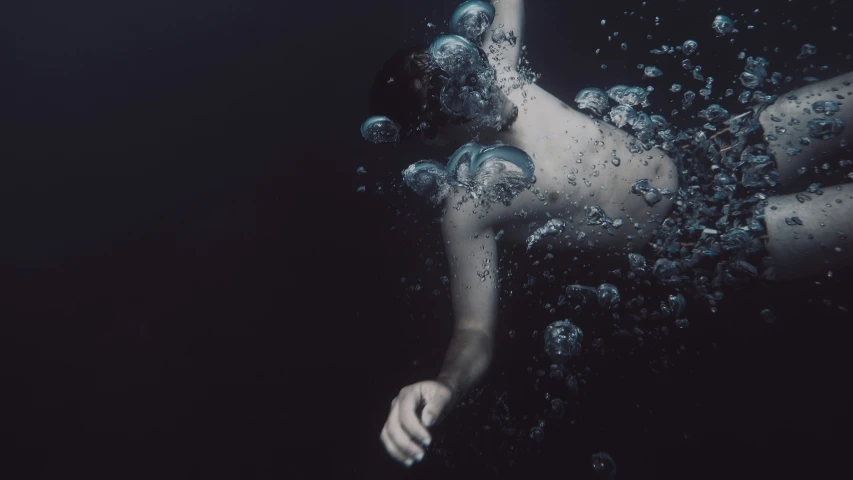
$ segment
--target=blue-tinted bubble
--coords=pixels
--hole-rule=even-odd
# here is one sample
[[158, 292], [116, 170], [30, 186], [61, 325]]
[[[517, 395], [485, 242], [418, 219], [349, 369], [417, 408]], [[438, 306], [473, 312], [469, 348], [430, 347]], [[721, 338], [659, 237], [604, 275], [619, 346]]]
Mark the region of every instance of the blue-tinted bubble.
[[730, 116], [729, 112], [717, 104], [712, 104], [706, 109], [699, 111], [699, 117], [707, 120], [712, 123], [718, 123], [727, 120]]
[[483, 66], [483, 61], [477, 48], [469, 41], [463, 37], [458, 35], [443, 35], [434, 40], [429, 49], [431, 57], [436, 64], [443, 70], [450, 75], [455, 77], [460, 74], [466, 74], [475, 70]]
[[801, 48], [800, 52], [796, 58], [799, 59], [803, 59], [815, 55], [817, 52], [817, 47], [812, 44], [804, 44]]
[[734, 31], [734, 24], [732, 20], [728, 17], [724, 15], [717, 15], [712, 23], [712, 27], [718, 34], [722, 35], [726, 35]]
[[631, 87], [623, 85], [616, 85], [607, 91], [608, 96], [620, 105], [635, 106], [639, 105], [644, 106], [648, 106], [648, 91], [640, 87]]
[[[477, 156], [482, 149], [482, 145], [473, 142], [469, 142], [456, 150], [448, 162], [446, 170], [449, 174], [455, 178], [459, 177], [460, 174], [466, 174], [471, 171], [471, 163], [473, 158]], [[464, 172], [460, 172], [460, 167], [464, 167], [467, 170]]]
[[654, 66], [646, 66], [644, 69], [644, 78], [655, 78], [659, 77], [663, 75], [663, 71], [658, 68]]
[[836, 102], [832, 101], [823, 100], [813, 103], [812, 108], [815, 112], [827, 116], [831, 116], [840, 111], [840, 107]]
[[740, 75], [739, 80], [745, 87], [753, 89], [761, 85], [765, 80], [767, 76], [767, 72], [766, 68], [770, 63], [762, 57], [748, 57], [744, 72]]
[[495, 9], [493, 5], [482, 1], [472, 0], [463, 3], [455, 10], [451, 18], [450, 25], [452, 33], [466, 38], [472, 41], [476, 41], [494, 21]]
[[830, 120], [821, 118], [822, 119], [814, 119], [808, 122], [807, 128], [810, 136], [826, 140], [839, 135], [843, 130], [846, 124], [840, 119], [834, 119]]
[[527, 153], [519, 148], [509, 145], [496, 145], [484, 148], [472, 159], [471, 170], [476, 171], [489, 160], [500, 160], [508, 162], [519, 168], [528, 179], [532, 179], [535, 172], [534, 163]]
[[633, 122], [632, 126], [635, 131], [642, 132], [646, 132], [653, 133], [656, 126], [651, 117], [645, 113], [639, 113]]
[[580, 109], [589, 109], [593, 111], [598, 115], [602, 115], [608, 104], [607, 94], [603, 90], [596, 88], [585, 88], [579, 92], [575, 98], [575, 101]]
[[399, 129], [398, 125], [387, 117], [383, 116], [372, 116], [363, 122], [361, 126], [361, 134], [365, 140], [375, 143], [395, 143], [399, 141]]
[[406, 184], [414, 191], [420, 195], [425, 196], [432, 195], [446, 181], [447, 173], [444, 167], [436, 162], [431, 160], [421, 160], [409, 166], [403, 173], [403, 177]]
[[637, 117], [636, 111], [630, 105], [617, 105], [609, 112], [609, 117], [613, 124], [620, 128], [626, 125], [632, 125]]

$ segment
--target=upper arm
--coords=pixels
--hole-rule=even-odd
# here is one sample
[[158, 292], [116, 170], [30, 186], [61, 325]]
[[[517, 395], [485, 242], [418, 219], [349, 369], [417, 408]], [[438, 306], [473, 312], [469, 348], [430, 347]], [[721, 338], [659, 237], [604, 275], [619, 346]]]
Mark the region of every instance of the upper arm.
[[491, 226], [478, 219], [472, 209], [471, 202], [467, 202], [458, 210], [452, 207], [448, 207], [442, 222], [442, 234], [451, 274], [451, 293], [455, 323], [454, 330], [477, 330], [493, 336], [496, 326], [499, 296], [497, 272], [498, 260], [497, 246]]
[[[482, 48], [489, 54], [500, 77], [507, 74], [515, 76], [520, 55], [523, 34], [524, 18], [524, 0], [492, 0], [495, 10], [495, 18], [490, 30], [486, 32]], [[516, 39], [514, 45], [507, 42], [496, 44], [492, 41], [491, 31], [500, 27], [508, 35], [511, 31]], [[493, 59], [497, 53], [497, 60]]]

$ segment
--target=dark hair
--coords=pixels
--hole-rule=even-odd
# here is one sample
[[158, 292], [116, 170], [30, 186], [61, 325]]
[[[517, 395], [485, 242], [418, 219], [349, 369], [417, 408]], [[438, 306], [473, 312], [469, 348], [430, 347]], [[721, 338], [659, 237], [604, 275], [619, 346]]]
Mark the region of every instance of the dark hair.
[[432, 63], [428, 49], [430, 45], [420, 45], [396, 52], [384, 65], [376, 77], [371, 90], [369, 104], [370, 115], [384, 115], [399, 125], [402, 135], [409, 134], [420, 128], [421, 124], [425, 124], [424, 132], [430, 138], [434, 138], [438, 128], [449, 123], [448, 116], [442, 112], [440, 102], [441, 76], [445, 73]]

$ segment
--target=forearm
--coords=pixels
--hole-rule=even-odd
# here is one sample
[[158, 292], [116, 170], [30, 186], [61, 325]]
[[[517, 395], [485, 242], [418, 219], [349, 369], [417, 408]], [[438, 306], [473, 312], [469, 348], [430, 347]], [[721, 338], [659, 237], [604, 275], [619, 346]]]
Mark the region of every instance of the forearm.
[[493, 355], [494, 343], [492, 336], [480, 330], [457, 330], [453, 335], [440, 372], [436, 381], [446, 384], [453, 392], [455, 403], [481, 380], [487, 371]]
[[[524, 16], [525, 18], [524, 0], [491, 0], [495, 10], [495, 18], [490, 29], [485, 33], [482, 47], [489, 55], [498, 77], [499, 83], [510, 89], [516, 84], [517, 71], [523, 38]], [[493, 32], [504, 32], [495, 36]]]

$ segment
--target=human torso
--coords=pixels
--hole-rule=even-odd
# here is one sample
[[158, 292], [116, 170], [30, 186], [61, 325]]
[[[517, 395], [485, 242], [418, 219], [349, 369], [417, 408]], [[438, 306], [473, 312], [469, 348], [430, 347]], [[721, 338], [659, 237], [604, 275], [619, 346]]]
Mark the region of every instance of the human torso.
[[[509, 131], [503, 134], [501, 140], [521, 148], [534, 159], [536, 180], [533, 186], [513, 199], [510, 205], [491, 204], [487, 210], [478, 213], [481, 222], [491, 226], [495, 232], [502, 231], [499, 240], [524, 245], [534, 230], [554, 218], [566, 222], [565, 230], [558, 240], [550, 239], [540, 243], [551, 243], [555, 249], [572, 249], [594, 255], [620, 253], [626, 249], [637, 251], [646, 245], [659, 220], [666, 216], [671, 206], [671, 200], [667, 198], [651, 208], [642, 197], [631, 193], [631, 187], [637, 180], [648, 179], [656, 188], [676, 190], [678, 186], [674, 162], [661, 150], [656, 148], [633, 153], [628, 148], [633, 139], [628, 133], [604, 122], [597, 122], [570, 107], [536, 85], [525, 86], [526, 98], [516, 91], [510, 97], [519, 107], [519, 118]], [[622, 218], [622, 227], [608, 229], [599, 225], [588, 225], [585, 221], [585, 206], [598, 206], [612, 219]]]

